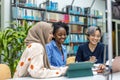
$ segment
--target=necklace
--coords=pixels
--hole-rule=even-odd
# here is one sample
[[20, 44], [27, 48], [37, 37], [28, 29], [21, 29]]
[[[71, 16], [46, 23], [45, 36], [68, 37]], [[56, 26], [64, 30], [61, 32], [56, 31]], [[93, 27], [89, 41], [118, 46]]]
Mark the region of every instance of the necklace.
[[96, 46], [93, 46], [89, 44], [89, 47], [92, 52], [95, 50]]

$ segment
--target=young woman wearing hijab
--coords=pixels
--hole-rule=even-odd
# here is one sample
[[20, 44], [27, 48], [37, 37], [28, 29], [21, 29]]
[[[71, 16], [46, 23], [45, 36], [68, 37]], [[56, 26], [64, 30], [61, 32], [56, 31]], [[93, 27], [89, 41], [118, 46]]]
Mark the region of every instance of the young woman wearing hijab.
[[25, 42], [27, 46], [21, 57], [21, 58], [17, 66], [16, 70], [14, 74], [14, 78], [19, 77], [24, 77], [28, 76], [36, 78], [44, 78], [55, 77], [60, 76], [64, 73], [67, 68], [66, 67], [62, 68], [52, 68], [49, 64], [45, 48], [45, 44], [51, 41], [51, 40], [53, 36], [52, 32], [53, 30], [52, 25], [48, 24], [50, 23], [42, 22], [38, 22], [37, 24], [30, 29], [27, 36], [25, 40]]
[[[100, 43], [101, 35], [102, 37], [101, 31], [99, 27], [95, 27], [91, 26], [93, 27], [89, 27], [87, 33], [88, 42], [85, 43], [80, 45], [77, 52], [75, 61], [79, 62], [88, 61], [96, 63], [100, 63], [100, 64], [104, 62], [104, 44]], [[99, 68], [102, 69], [97, 72], [102, 72], [105, 67], [105, 65], [100, 65]]]
[[62, 22], [55, 22], [57, 23], [53, 23], [53, 28], [54, 26], [53, 32], [53, 36], [54, 36], [52, 41], [46, 45], [46, 51], [47, 49], [46, 53], [47, 51], [49, 61], [52, 66], [56, 66], [59, 67], [67, 65], [66, 64], [67, 52], [65, 46], [63, 45], [64, 41], [65, 40], [68, 33], [68, 28], [70, 27], [66, 26], [68, 25]]

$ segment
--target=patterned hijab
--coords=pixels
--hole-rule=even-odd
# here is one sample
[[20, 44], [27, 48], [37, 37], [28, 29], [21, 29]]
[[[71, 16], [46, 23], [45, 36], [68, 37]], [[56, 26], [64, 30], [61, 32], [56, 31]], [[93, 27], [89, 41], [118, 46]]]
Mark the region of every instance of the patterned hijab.
[[[49, 33], [52, 29], [53, 31], [52, 25], [48, 24], [50, 23], [43, 22], [39, 22], [31, 28], [28, 32], [28, 34], [25, 40], [25, 42], [27, 46], [31, 43], [41, 43], [43, 45], [44, 49], [45, 49], [45, 45], [47, 42], [49, 35]], [[43, 59], [44, 63], [44, 67], [49, 68], [50, 68], [50, 67], [47, 56], [46, 51], [47, 50], [44, 50], [44, 56], [43, 57], [44, 61]]]

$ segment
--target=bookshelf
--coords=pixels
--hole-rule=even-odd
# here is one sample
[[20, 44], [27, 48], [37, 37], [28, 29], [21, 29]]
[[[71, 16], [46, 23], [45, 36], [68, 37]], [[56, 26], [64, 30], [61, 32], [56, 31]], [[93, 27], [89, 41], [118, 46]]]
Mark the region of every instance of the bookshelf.
[[[13, 0], [11, 4], [12, 11], [11, 15], [12, 13], [12, 20], [15, 20], [21, 23], [21, 21], [25, 20], [29, 22], [35, 22], [44, 21], [52, 23], [53, 22], [61, 21], [67, 23], [69, 26], [69, 34], [66, 39], [64, 43], [64, 44], [66, 47], [69, 54], [75, 55], [75, 54], [77, 51], [79, 45], [87, 41], [86, 34], [85, 35], [86, 29], [86, 28], [92, 25], [92, 26], [96, 26], [97, 25], [97, 21], [98, 19], [102, 19], [102, 15], [96, 10], [91, 10], [89, 14], [88, 13], [86, 10], [86, 8], [84, 8], [73, 6], [74, 7], [70, 6], [66, 6], [66, 10], [64, 10], [58, 11], [56, 6], [60, 5], [55, 2], [43, 2], [46, 3], [45, 7], [41, 7], [41, 3], [39, 7], [38, 8], [34, 2], [37, 0], [31, 0], [34, 1], [28, 4], [27, 0], [26, 1], [22, 3], [18, 2], [15, 0]], [[54, 6], [52, 5], [51, 7], [51, 4], [54, 4]]]

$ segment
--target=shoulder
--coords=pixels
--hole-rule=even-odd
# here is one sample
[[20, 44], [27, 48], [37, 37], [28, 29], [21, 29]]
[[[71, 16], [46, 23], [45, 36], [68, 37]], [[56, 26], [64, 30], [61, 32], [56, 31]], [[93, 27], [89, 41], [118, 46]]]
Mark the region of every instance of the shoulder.
[[45, 45], [47, 46], [45, 47], [50, 47], [54, 45], [55, 43], [55, 41], [53, 40]]
[[40, 52], [43, 52], [44, 50], [44, 48], [42, 44], [38, 43], [30, 43], [32, 44], [28, 45], [26, 49], [30, 51], [31, 52], [38, 52], [36, 51]]
[[81, 44], [80, 45], [79, 47], [81, 48], [84, 48], [88, 46], [88, 42], [86, 42]]
[[66, 50], [66, 46], [64, 45], [62, 45], [62, 49]]
[[53, 49], [51, 50], [55, 49], [56, 45], [57, 46], [55, 41], [53, 39], [52, 41], [45, 45], [46, 49]]
[[97, 49], [102, 50], [104, 50], [104, 44], [100, 42], [99, 42], [97, 46]]
[[100, 42], [98, 44], [99, 47], [104, 47], [104, 44]]
[[40, 43], [31, 43], [31, 44], [26, 47], [28, 48], [43, 48], [43, 45]]

